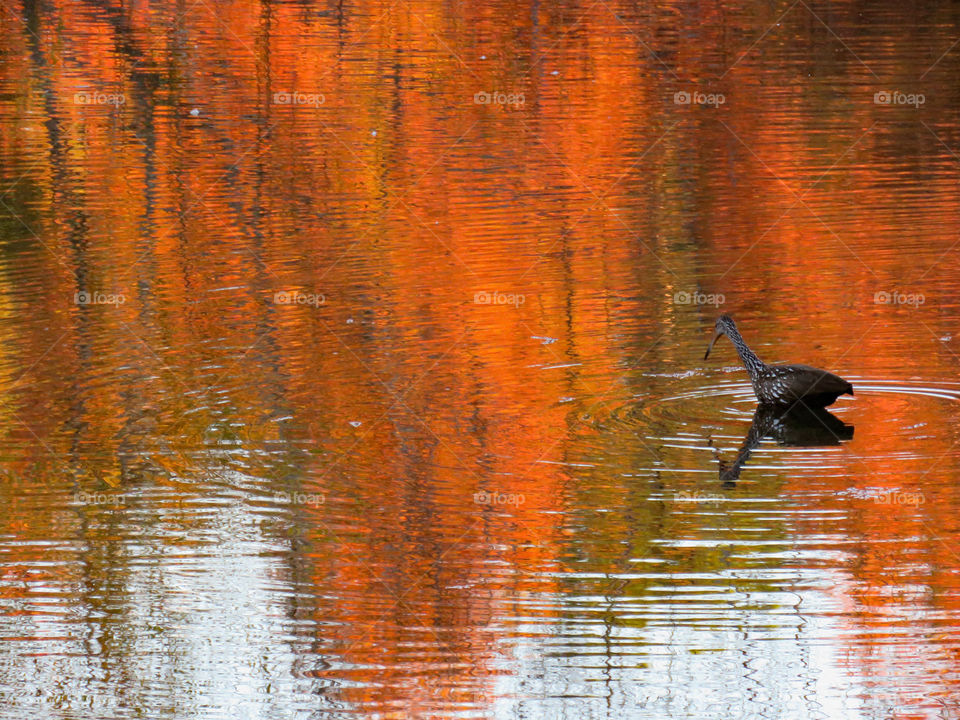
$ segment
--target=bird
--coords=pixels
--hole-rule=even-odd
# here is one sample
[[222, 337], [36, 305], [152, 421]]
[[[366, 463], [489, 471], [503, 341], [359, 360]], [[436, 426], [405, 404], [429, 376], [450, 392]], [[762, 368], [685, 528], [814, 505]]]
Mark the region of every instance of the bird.
[[842, 394], [854, 395], [851, 383], [827, 371], [801, 364], [785, 365], [767, 365], [749, 348], [741, 336], [733, 319], [724, 313], [718, 317], [715, 323], [715, 334], [703, 356], [706, 361], [717, 339], [725, 334], [734, 345], [743, 364], [749, 375], [755, 395], [761, 404], [790, 406], [799, 403], [811, 407], [824, 407], [830, 405]]

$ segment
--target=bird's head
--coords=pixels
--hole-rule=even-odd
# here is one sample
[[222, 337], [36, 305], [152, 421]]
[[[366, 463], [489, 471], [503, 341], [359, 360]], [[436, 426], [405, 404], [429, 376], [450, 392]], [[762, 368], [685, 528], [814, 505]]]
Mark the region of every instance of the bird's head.
[[722, 314], [717, 319], [715, 323], [715, 329], [714, 336], [709, 345], [705, 353], [704, 360], [708, 358], [713, 346], [717, 339], [723, 335], [728, 335], [732, 332], [736, 332], [736, 326], [732, 318], [726, 314]]

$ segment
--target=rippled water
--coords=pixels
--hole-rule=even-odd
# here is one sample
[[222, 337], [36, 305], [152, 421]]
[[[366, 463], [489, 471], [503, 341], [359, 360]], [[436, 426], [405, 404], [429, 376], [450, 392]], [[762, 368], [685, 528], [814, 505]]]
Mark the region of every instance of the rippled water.
[[[958, 14], [937, 4], [715, 4], [545, 3], [79, 2], [12, 0], [0, 4], [0, 625], [0, 718], [636, 717], [641, 718], [956, 718], [960, 712], [960, 363]], [[816, 418], [758, 416], [747, 376], [726, 339], [702, 359], [717, 313], [730, 312], [761, 358], [826, 367], [852, 381], [856, 391]]]

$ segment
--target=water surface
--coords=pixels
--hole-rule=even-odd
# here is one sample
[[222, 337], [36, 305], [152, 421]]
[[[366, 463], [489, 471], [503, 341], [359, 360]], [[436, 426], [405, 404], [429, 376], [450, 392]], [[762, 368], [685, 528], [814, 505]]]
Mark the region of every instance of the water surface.
[[[935, 4], [538, 3], [88, 2], [9, 0], [0, 5], [0, 539], [0, 718], [634, 717], [641, 718], [956, 718], [960, 712], [960, 378], [958, 225], [960, 16]], [[755, 425], [751, 386], [725, 339], [702, 360], [717, 313], [731, 312], [761, 358], [827, 367], [855, 383], [825, 426]]]

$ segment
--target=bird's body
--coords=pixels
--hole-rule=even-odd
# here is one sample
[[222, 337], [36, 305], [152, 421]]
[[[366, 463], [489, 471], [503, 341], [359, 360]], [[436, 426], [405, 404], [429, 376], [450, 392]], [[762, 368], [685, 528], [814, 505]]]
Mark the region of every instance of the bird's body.
[[750, 377], [755, 395], [762, 404], [781, 405], [792, 405], [798, 403], [812, 407], [823, 407], [831, 404], [842, 394], [854, 395], [852, 385], [835, 374], [805, 365], [766, 365], [746, 344], [729, 315], [722, 315], [716, 320], [715, 335], [703, 359], [708, 357], [715, 341], [722, 335], [726, 335], [734, 345], [742, 362]]
[[774, 404], [793, 404], [801, 400], [807, 405], [813, 407], [823, 407], [831, 404], [842, 394], [853, 394], [852, 385], [836, 375], [810, 366], [795, 364], [793, 365], [767, 365], [751, 378], [755, 394], [761, 403]]

